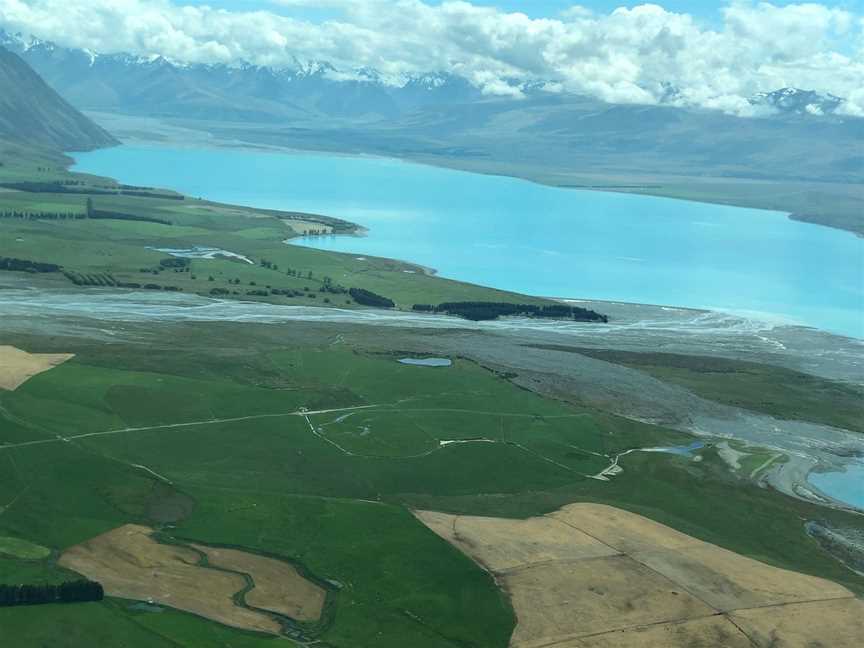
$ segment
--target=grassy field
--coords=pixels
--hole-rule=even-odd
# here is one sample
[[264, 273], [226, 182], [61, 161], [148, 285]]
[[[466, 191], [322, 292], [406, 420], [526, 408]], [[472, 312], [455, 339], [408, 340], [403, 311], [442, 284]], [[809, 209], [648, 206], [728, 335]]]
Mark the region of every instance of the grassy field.
[[[37, 538], [59, 550], [130, 520], [148, 520], [154, 498], [169, 499], [173, 492], [147, 472], [131, 464], [138, 463], [165, 476], [195, 500], [195, 513], [173, 533], [196, 540], [248, 547], [295, 559], [316, 575], [341, 583], [336, 620], [325, 636], [339, 645], [438, 646], [443, 635], [458, 645], [504, 645], [513, 622], [508, 607], [484, 571], [419, 526], [411, 515], [398, 505], [339, 498], [370, 498], [398, 489], [405, 466], [380, 471], [379, 461], [345, 458], [309, 431], [302, 416], [284, 416], [302, 407], [349, 407], [394, 386], [392, 381], [356, 391], [322, 387], [333, 379], [332, 372], [352, 366], [353, 351], [321, 352], [322, 370], [280, 369], [280, 375], [295, 388], [257, 388], [231, 380], [229, 361], [213, 366], [212, 359], [199, 379], [173, 375], [169, 366], [159, 373], [104, 367], [106, 361], [123, 366], [136, 365], [134, 357], [115, 351], [108, 355], [70, 364], [71, 371], [41, 383], [35, 379], [19, 390], [2, 396], [4, 444], [7, 420], [27, 420], [25, 429], [14, 423], [15, 442], [47, 439], [50, 443], [2, 448], [3, 492], [17, 494], [0, 518], [3, 534]], [[165, 634], [178, 643], [200, 631], [199, 622], [184, 615], [133, 612], [110, 601], [103, 606], [85, 606], [97, 615], [123, 616], [112, 625], [131, 623], [146, 628], [139, 645], [145, 645], [148, 633]], [[300, 351], [253, 359], [278, 366], [316, 366], [319, 352]], [[207, 424], [71, 439], [75, 434], [203, 421]], [[18, 561], [2, 561], [2, 580], [22, 577]], [[243, 633], [222, 629], [199, 634], [225, 636], [224, 645], [242, 639]], [[441, 389], [439, 378], [426, 385], [422, 374], [413, 388]], [[358, 361], [357, 380], [364, 385], [363, 375], [376, 369]], [[248, 421], [209, 423], [211, 418], [254, 417]], [[393, 362], [402, 384], [411, 369]], [[17, 610], [3, 610], [0, 618], [21, 618]], [[417, 483], [434, 481], [427, 466]], [[470, 380], [481, 371], [469, 366], [464, 380]], [[90, 614], [79, 612], [86, 629]], [[63, 615], [62, 607], [42, 613]], [[166, 443], [175, 447], [165, 454]]]
[[[2, 531], [37, 539], [60, 550], [128, 520], [147, 520], [157, 480], [137, 464], [164, 476], [196, 501], [195, 512], [171, 533], [184, 538], [263, 550], [297, 560], [316, 576], [340, 583], [337, 617], [324, 637], [338, 645], [505, 645], [513, 622], [506, 602], [485, 573], [417, 523], [398, 501], [401, 490], [458, 494], [561, 485], [574, 478], [567, 469], [553, 472], [531, 453], [506, 445], [484, 457], [468, 446], [413, 460], [384, 460], [374, 455], [347, 456], [310, 431], [304, 417], [291, 414], [303, 406], [312, 409], [346, 407], [382, 402], [388, 411], [401, 404], [421, 421], [424, 408], [439, 409], [446, 392], [468, 390], [463, 399], [445, 396], [452, 408], [494, 411], [493, 402], [509, 399], [508, 413], [521, 416], [572, 416], [571, 412], [515, 388], [470, 363], [458, 363], [448, 374], [398, 364], [395, 359], [359, 355], [349, 349], [307, 349], [276, 350], [234, 362], [201, 357], [197, 363], [182, 354], [158, 373], [146, 370], [153, 358], [145, 349], [84, 353], [62, 373], [47, 374], [2, 397], [4, 443], [48, 442], [2, 448], [4, 492], [17, 494], [0, 519]], [[283, 387], [253, 387], [231, 377], [233, 364], [269, 365], [270, 378]], [[503, 427], [498, 413], [475, 420], [485, 435]], [[128, 613], [138, 624], [163, 623], [169, 616]], [[433, 419], [424, 425], [444, 439], [449, 430]], [[510, 467], [484, 475], [476, 469], [484, 464]], [[5, 436], [6, 420], [28, 422], [14, 425], [14, 440]], [[75, 439], [75, 435], [112, 430], [121, 432]], [[326, 422], [333, 414], [309, 416], [310, 420]], [[172, 496], [163, 484], [158, 499]], [[5, 566], [4, 581], [17, 566]], [[112, 615], [123, 610], [108, 602]], [[243, 417], [249, 420], [210, 422]], [[187, 376], [191, 367], [199, 377]]]
[[0, 554], [26, 560], [40, 560], [48, 557], [51, 553], [49, 549], [21, 539], [13, 537], [0, 537]]
[[[542, 398], [463, 358], [443, 370], [401, 365], [393, 355], [351, 349], [308, 327], [303, 331], [258, 325], [156, 325], [146, 344], [109, 344], [11, 337], [6, 341], [40, 352], [67, 350], [77, 357], [29, 381], [14, 392], [0, 392], [0, 490], [4, 495], [0, 535], [48, 547], [53, 554], [124, 523], [155, 524], [180, 541], [232, 546], [288, 559], [336, 589], [334, 612], [319, 638], [331, 646], [506, 646], [514, 621], [509, 604], [485, 572], [417, 522], [405, 507], [516, 517], [536, 516], [577, 500], [617, 505], [766, 562], [831, 578], [863, 592], [864, 581], [815, 548], [801, 521], [827, 517], [837, 524], [854, 524], [858, 518], [789, 499], [736, 478], [710, 447], [699, 464], [677, 456], [635, 453], [622, 459], [623, 473], [606, 482], [588, 478], [609, 464], [608, 456], [635, 447], [689, 442], [687, 435]], [[275, 640], [223, 627], [183, 613], [142, 609], [131, 602], [111, 599], [99, 604], [0, 610], [0, 623], [28, 646], [51, 645], [80, 646], [111, 631], [126, 633], [128, 646], [260, 646]], [[69, 577], [50, 557], [21, 559], [4, 553], [0, 558], [0, 581], [57, 581]], [[41, 628], [26, 634], [38, 614]]]

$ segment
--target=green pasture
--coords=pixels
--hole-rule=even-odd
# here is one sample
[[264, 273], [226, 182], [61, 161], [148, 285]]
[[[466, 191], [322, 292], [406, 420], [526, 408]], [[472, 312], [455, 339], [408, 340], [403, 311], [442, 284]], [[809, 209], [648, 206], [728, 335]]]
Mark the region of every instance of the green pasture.
[[4, 555], [27, 560], [38, 560], [46, 558], [50, 555], [50, 550], [41, 546], [20, 538], [10, 537], [0, 537], [0, 555]]
[[[171, 537], [262, 551], [292, 560], [336, 588], [334, 615], [320, 637], [327, 646], [505, 647], [514, 621], [508, 602], [486, 573], [414, 519], [410, 507], [485, 515], [524, 517], [545, 513], [577, 500], [602, 502], [632, 510], [709, 541], [777, 565], [831, 578], [864, 592], [864, 582], [814, 546], [803, 530], [803, 520], [828, 517], [837, 524], [856, 524], [858, 518], [794, 500], [736, 477], [711, 447], [701, 451], [701, 463], [682, 456], [634, 453], [621, 458], [622, 473], [607, 481], [589, 478], [608, 465], [608, 457], [631, 448], [688, 443], [688, 435], [545, 399], [468, 360], [455, 358], [452, 367], [436, 369], [399, 364], [397, 354], [368, 353], [339, 343], [329, 334], [309, 328], [296, 332], [270, 325], [153, 325], [147, 344], [44, 340], [36, 346], [9, 339], [33, 352], [63, 348], [78, 355], [63, 365], [34, 377], [14, 392], [0, 392], [0, 537], [22, 539], [57, 552], [130, 521], [159, 526]], [[81, 646], [111, 632], [122, 633], [129, 646], [264, 646], [285, 642], [220, 626], [177, 611], [152, 612], [133, 607], [132, 602], [110, 599], [104, 603], [0, 610], [0, 626], [24, 637], [23, 646]], [[28, 560], [0, 554], [0, 581], [59, 581], [70, 576], [49, 557]], [[23, 630], [40, 619], [32, 634]]]

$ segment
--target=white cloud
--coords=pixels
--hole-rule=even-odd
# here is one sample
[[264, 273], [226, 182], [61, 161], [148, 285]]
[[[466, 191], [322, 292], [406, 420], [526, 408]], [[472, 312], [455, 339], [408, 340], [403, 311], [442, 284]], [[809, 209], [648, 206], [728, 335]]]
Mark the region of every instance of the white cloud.
[[335, 9], [339, 17], [316, 24], [265, 11], [226, 11], [203, 6], [185, 6], [165, 0], [0, 0], [0, 26], [70, 46], [107, 53], [124, 52], [188, 62], [248, 62], [279, 67], [326, 60], [346, 73], [358, 67], [373, 67], [394, 84], [412, 73], [448, 72], [466, 78], [488, 94], [521, 96], [524, 82], [544, 81], [549, 90], [589, 94], [611, 102], [657, 103], [674, 88], [674, 102], [744, 114], [754, 114], [746, 98], [757, 92], [792, 86], [832, 93], [849, 99], [842, 109], [847, 114], [864, 115], [864, 17], [813, 3], [780, 6], [747, 0], [734, 0], [724, 8], [722, 28], [707, 29], [688, 16], [651, 3], [599, 15], [575, 5], [556, 19], [537, 19], [459, 0], [447, 0], [435, 6], [416, 0], [272, 0], [287, 12], [298, 6]]

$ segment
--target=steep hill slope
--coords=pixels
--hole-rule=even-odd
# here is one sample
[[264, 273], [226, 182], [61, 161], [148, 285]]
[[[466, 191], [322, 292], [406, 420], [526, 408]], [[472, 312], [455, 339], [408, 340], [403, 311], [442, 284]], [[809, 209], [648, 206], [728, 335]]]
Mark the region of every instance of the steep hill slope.
[[87, 150], [116, 144], [116, 140], [70, 105], [52, 89], [17, 55], [0, 46], [0, 139], [31, 144], [57, 150]]

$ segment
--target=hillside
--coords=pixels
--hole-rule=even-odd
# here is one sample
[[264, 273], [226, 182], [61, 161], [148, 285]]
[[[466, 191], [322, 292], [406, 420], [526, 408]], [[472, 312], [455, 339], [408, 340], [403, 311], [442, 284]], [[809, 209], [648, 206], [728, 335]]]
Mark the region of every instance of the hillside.
[[65, 101], [52, 89], [17, 55], [0, 46], [0, 140], [34, 144], [50, 149], [65, 151], [72, 150], [87, 150], [116, 144], [116, 140]]

